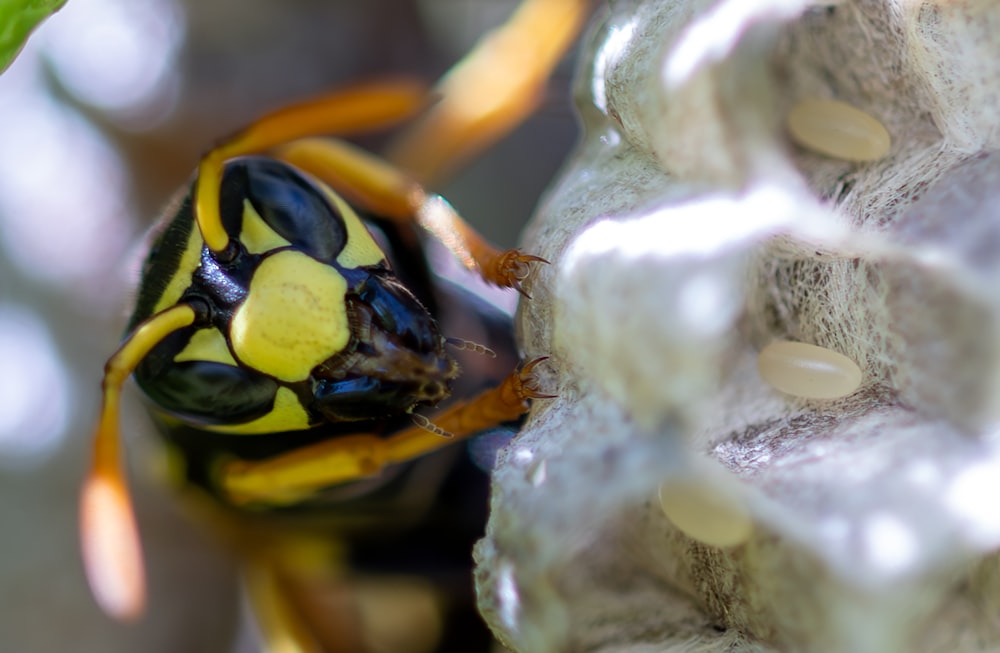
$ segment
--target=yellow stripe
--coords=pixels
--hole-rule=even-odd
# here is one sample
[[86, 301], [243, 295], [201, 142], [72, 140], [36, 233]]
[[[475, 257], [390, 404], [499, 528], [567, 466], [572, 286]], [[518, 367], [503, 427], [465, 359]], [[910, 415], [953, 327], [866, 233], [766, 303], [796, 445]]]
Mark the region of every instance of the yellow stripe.
[[196, 331], [185, 348], [173, 358], [175, 362], [196, 361], [208, 361], [221, 363], [237, 367], [238, 363], [233, 358], [223, 335], [217, 328], [207, 328]]
[[215, 425], [203, 427], [207, 430], [223, 433], [238, 434], [264, 434], [284, 431], [303, 430], [310, 427], [308, 415], [306, 411], [300, 403], [294, 392], [284, 387], [280, 387], [276, 394], [274, 406], [271, 412], [255, 420], [243, 424], [225, 425]]
[[324, 185], [320, 183], [330, 200], [338, 210], [343, 218], [347, 233], [347, 240], [343, 249], [337, 257], [336, 262], [343, 267], [348, 269], [377, 264], [384, 260], [385, 256], [353, 208], [339, 195]]
[[204, 243], [197, 227], [192, 225], [185, 248], [177, 267], [172, 276], [165, 290], [153, 309], [153, 314], [158, 313], [176, 304], [184, 292], [191, 284], [193, 274], [200, 264], [202, 250]]
[[239, 239], [250, 253], [261, 254], [280, 247], [290, 246], [292, 244], [274, 231], [260, 216], [248, 199], [244, 199], [242, 226]]

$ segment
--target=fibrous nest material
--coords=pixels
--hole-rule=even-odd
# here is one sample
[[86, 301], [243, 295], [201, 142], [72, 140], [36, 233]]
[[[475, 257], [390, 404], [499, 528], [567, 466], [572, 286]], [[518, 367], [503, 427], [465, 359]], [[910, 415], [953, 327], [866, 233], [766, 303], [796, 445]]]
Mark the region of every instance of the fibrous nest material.
[[[497, 462], [489, 533], [476, 549], [481, 608], [496, 634], [514, 651], [672, 652], [677, 651], [983, 651], [1000, 649], [1000, 152], [1000, 7], [990, 0], [867, 0], [821, 3], [798, 0], [621, 0], [606, 7], [587, 39], [576, 90], [585, 136], [540, 208], [522, 247], [553, 262], [536, 275], [518, 317], [526, 355], [552, 355], [545, 383], [559, 398], [536, 402], [530, 421]], [[862, 370], [861, 386], [841, 399], [815, 400], [777, 391], [756, 369], [758, 351], [780, 340], [810, 343], [843, 354]], [[825, 154], [791, 140], [785, 119], [803, 101], [845, 102], [883, 125], [892, 142], [883, 156], [859, 161]]]

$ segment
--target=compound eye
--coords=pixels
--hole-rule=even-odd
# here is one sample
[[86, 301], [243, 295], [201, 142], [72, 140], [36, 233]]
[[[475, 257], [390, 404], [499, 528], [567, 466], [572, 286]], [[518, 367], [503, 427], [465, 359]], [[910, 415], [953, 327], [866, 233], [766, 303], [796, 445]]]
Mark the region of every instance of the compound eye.
[[227, 164], [221, 191], [220, 208], [226, 230], [231, 234], [239, 234], [243, 214], [244, 200], [248, 200], [267, 226], [297, 249], [321, 261], [333, 263], [345, 247], [348, 235], [343, 216], [320, 189], [300, 173], [288, 165], [272, 159], [249, 157]]

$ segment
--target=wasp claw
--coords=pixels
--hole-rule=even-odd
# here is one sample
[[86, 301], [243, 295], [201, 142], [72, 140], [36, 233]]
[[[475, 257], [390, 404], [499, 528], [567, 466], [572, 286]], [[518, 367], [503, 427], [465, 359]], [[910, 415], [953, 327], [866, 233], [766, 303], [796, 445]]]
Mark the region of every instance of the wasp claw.
[[531, 296], [523, 287], [520, 280], [515, 280], [510, 286], [515, 290], [527, 300], [531, 300], [532, 298]]
[[537, 357], [525, 363], [524, 364], [521, 369], [521, 375], [530, 374], [533, 369], [539, 364], [549, 359], [549, 356], [540, 356], [542, 357]]
[[538, 386], [538, 381], [533, 374], [533, 369], [539, 364], [547, 360], [549, 356], [544, 356], [535, 358], [523, 364], [517, 375], [516, 391], [521, 399], [553, 399], [559, 396], [541, 392]]
[[515, 289], [527, 299], [531, 299], [530, 295], [523, 289], [521, 282], [525, 280], [531, 271], [531, 265], [536, 263], [549, 264], [548, 260], [538, 256], [522, 253], [518, 250], [508, 250], [502, 254], [496, 264], [494, 281], [499, 285]]

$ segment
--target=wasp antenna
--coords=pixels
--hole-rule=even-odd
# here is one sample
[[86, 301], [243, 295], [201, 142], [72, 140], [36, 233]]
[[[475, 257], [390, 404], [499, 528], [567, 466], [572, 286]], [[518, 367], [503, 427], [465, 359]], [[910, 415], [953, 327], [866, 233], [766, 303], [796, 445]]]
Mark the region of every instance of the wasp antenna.
[[123, 468], [118, 414], [120, 389], [124, 377], [115, 356], [110, 360], [105, 372], [103, 398], [99, 424], [94, 439], [94, 452], [92, 465], [85, 479], [80, 500], [80, 536], [84, 566], [89, 585], [100, 607], [113, 618], [132, 621], [143, 613], [145, 601], [145, 579], [141, 550], [132, 501]]
[[433, 423], [426, 417], [422, 415], [413, 413], [411, 417], [412, 422], [417, 426], [429, 432], [442, 437], [450, 439], [455, 436], [451, 433], [442, 429]]
[[498, 357], [495, 351], [484, 345], [471, 341], [453, 337], [447, 337], [444, 342], [460, 350], [471, 351], [480, 354], [486, 355], [492, 358]]
[[195, 310], [190, 306], [181, 304], [153, 316], [138, 327], [107, 362], [104, 374], [101, 412], [94, 440], [93, 462], [82, 487], [80, 503], [80, 537], [84, 566], [89, 585], [99, 605], [110, 616], [124, 620], [136, 619], [142, 614], [145, 604], [145, 574], [135, 515], [122, 460], [119, 414], [120, 393], [124, 382], [150, 350], [171, 333], [195, 322]]

